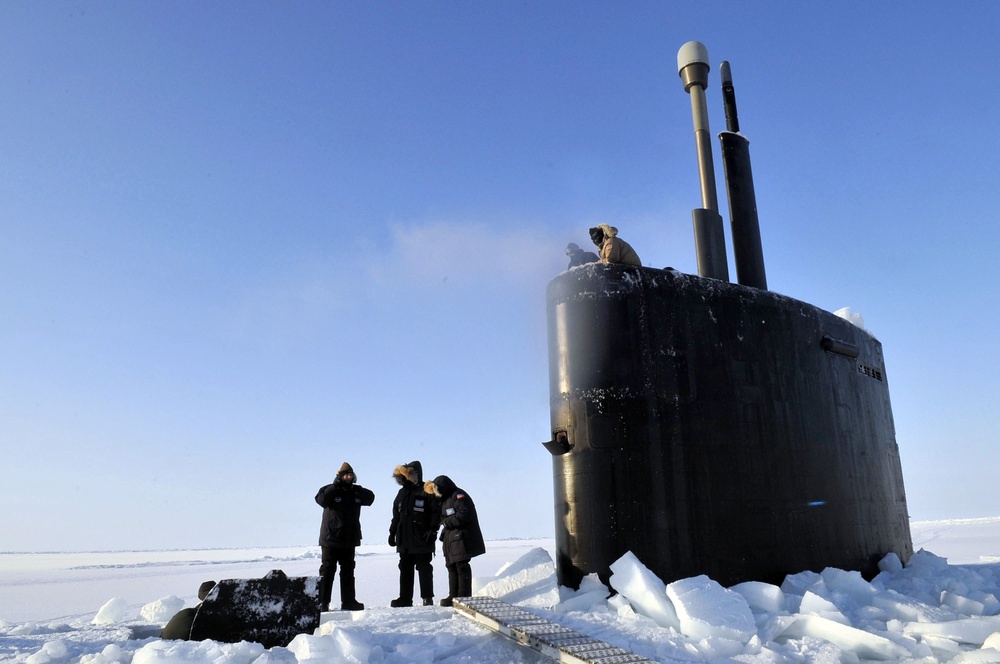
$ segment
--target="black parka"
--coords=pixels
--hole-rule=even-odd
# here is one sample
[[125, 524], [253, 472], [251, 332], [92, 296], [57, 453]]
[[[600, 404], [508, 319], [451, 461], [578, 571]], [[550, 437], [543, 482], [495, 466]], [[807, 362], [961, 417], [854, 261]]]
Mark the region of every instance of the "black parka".
[[393, 503], [392, 518], [389, 531], [390, 541], [394, 540], [399, 553], [419, 554], [434, 553], [436, 536], [440, 521], [441, 504], [436, 495], [425, 493], [422, 475], [422, 467], [420, 461], [414, 461], [396, 468], [394, 476], [402, 483]]
[[469, 495], [462, 489], [457, 487], [448, 476], [438, 476], [425, 488], [441, 498], [441, 516], [443, 551], [447, 564], [467, 561], [486, 552], [485, 544], [474, 503]]
[[360, 546], [362, 538], [362, 532], [360, 522], [361, 507], [373, 505], [375, 497], [373, 492], [359, 485], [342, 482], [339, 475], [333, 483], [320, 488], [315, 497], [316, 502], [324, 508], [319, 539], [319, 546], [343, 548]]

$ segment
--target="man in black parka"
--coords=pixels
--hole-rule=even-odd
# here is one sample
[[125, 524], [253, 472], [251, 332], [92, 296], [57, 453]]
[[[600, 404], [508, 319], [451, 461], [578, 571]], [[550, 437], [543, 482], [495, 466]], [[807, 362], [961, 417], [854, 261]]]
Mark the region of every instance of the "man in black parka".
[[334, 575], [339, 564], [340, 570], [341, 610], [362, 610], [365, 606], [356, 600], [355, 579], [355, 549], [361, 544], [362, 534], [360, 522], [361, 507], [373, 505], [375, 497], [373, 492], [355, 483], [357, 478], [350, 464], [344, 461], [333, 483], [320, 488], [315, 497], [316, 502], [324, 508], [319, 539], [322, 552], [322, 560], [319, 572], [321, 577], [320, 592], [321, 611], [329, 611]]
[[437, 497], [424, 491], [421, 462], [413, 461], [396, 467], [393, 475], [400, 487], [394, 502], [388, 540], [389, 546], [395, 546], [399, 555], [399, 596], [390, 603], [394, 607], [408, 607], [413, 605], [414, 571], [418, 574], [420, 594], [424, 606], [433, 605], [433, 569], [431, 563], [435, 548], [435, 541], [440, 519], [440, 502]]
[[441, 509], [441, 524], [443, 528], [440, 539], [443, 543], [443, 550], [449, 575], [449, 595], [439, 603], [443, 606], [451, 606], [454, 597], [470, 597], [472, 593], [472, 572], [470, 562], [471, 558], [484, 554], [486, 549], [475, 506], [470, 496], [447, 476], [442, 475], [425, 484], [425, 491], [437, 496], [442, 500]]

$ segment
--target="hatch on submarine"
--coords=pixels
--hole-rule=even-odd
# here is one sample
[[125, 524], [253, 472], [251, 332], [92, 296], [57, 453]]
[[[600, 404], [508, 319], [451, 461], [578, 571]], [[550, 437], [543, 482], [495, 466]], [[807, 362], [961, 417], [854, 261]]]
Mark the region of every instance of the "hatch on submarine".
[[740, 133], [730, 66], [722, 62], [722, 90], [728, 129], [720, 137], [738, 284], [729, 281], [722, 217], [718, 210], [705, 94], [709, 70], [708, 50], [698, 42], [687, 42], [678, 53], [678, 72], [691, 99], [703, 206], [692, 212], [699, 275], [688, 275], [670, 269], [594, 263], [555, 276], [547, 288], [551, 439], [543, 444], [553, 457], [557, 567], [560, 584], [576, 588], [584, 576], [595, 572], [607, 584], [611, 564], [630, 550], [664, 582], [704, 574], [726, 586], [752, 580], [781, 584], [786, 574], [829, 567], [860, 571], [868, 580], [878, 573], [878, 561], [892, 551], [905, 563], [913, 553], [908, 514], [881, 343], [867, 331], [828, 311], [767, 289], [747, 139]]

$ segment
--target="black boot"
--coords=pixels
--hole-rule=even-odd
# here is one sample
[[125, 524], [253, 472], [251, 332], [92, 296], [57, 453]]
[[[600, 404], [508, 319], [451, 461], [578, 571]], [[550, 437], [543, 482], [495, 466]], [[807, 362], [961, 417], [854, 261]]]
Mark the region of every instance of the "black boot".
[[401, 598], [394, 599], [390, 602], [390, 606], [394, 608], [409, 607], [413, 605], [412, 599], [405, 598], [399, 597]]
[[432, 554], [424, 554], [426, 555], [417, 556], [415, 565], [417, 574], [419, 579], [419, 585], [420, 597], [424, 599], [424, 605], [434, 604], [432, 599], [434, 595], [433, 580], [433, 569], [431, 561]]
[[472, 596], [472, 572], [470, 563], [468, 561], [456, 564], [457, 582], [456, 597], [468, 597]]
[[340, 584], [341, 594], [341, 609], [347, 611], [356, 611], [365, 609], [364, 605], [356, 600], [354, 569], [354, 560], [342, 562]]
[[449, 564], [445, 566], [448, 568], [449, 586], [449, 592], [448, 596], [440, 601], [440, 605], [444, 607], [449, 607], [453, 606], [453, 597], [458, 596], [459, 582], [458, 574], [456, 564]]

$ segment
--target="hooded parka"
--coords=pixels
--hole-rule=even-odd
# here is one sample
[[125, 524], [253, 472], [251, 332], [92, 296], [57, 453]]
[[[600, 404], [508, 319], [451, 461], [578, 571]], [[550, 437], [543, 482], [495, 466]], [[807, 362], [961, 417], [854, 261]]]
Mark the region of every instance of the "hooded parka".
[[435, 549], [435, 542], [441, 514], [441, 504], [438, 497], [425, 491], [422, 476], [422, 466], [419, 460], [395, 467], [394, 476], [401, 485], [393, 503], [392, 518], [389, 531], [389, 541], [396, 546], [397, 552], [416, 554], [433, 553]]
[[[599, 245], [600, 263], [618, 263], [641, 266], [641, 261], [634, 249], [625, 241], [617, 237], [618, 229], [607, 224], [599, 224], [596, 228], [602, 232], [604, 238]], [[592, 228], [591, 235], [595, 235]]]
[[469, 495], [462, 489], [457, 487], [449, 477], [441, 475], [426, 485], [425, 491], [436, 495], [441, 498], [441, 524], [443, 528], [441, 535], [444, 556], [447, 564], [464, 562], [487, 552], [474, 503]]

